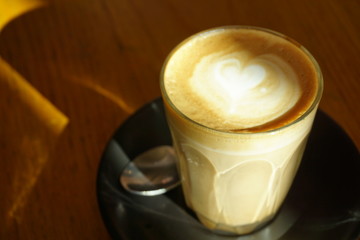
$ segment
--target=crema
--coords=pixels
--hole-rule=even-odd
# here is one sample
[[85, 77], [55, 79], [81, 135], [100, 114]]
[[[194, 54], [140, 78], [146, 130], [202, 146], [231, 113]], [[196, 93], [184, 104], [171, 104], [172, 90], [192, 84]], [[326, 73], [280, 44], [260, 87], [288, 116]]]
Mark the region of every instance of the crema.
[[223, 29], [211, 31], [196, 38], [191, 38], [179, 49], [174, 53], [168, 63], [164, 73], [166, 91], [173, 104], [184, 114], [193, 120], [207, 127], [225, 131], [260, 131], [273, 129], [285, 125], [301, 116], [310, 106], [316, 95], [317, 91], [316, 70], [309, 58], [298, 46], [293, 43], [265, 32], [252, 29], [233, 29], [225, 31]]

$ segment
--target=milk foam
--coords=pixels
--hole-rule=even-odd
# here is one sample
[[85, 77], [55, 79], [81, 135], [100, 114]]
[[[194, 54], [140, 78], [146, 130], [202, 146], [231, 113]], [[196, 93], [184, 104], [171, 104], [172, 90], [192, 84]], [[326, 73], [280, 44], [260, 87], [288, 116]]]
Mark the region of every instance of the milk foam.
[[[211, 32], [185, 42], [171, 57], [167, 63], [164, 71], [165, 87], [167, 94], [178, 110], [194, 121], [208, 127], [224, 131], [251, 131], [279, 121], [276, 126], [289, 123], [302, 114], [309, 106], [315, 95], [314, 83], [309, 84], [309, 79], [315, 78], [315, 73], [307, 56], [299, 49], [287, 41], [269, 34], [251, 30], [228, 30]], [[287, 114], [292, 111], [291, 115]]]
[[[296, 75], [290, 65], [277, 56], [271, 55], [262, 55], [253, 57], [245, 51], [227, 54], [220, 52], [211, 54], [203, 57], [195, 67], [192, 77], [189, 80], [189, 86], [197, 96], [199, 100], [203, 102], [217, 112], [218, 116], [222, 116], [224, 122], [237, 128], [248, 128], [260, 125], [272, 120], [284, 114], [295, 105], [300, 96], [300, 87], [298, 83]], [[206, 125], [211, 125], [211, 123], [206, 123]]]

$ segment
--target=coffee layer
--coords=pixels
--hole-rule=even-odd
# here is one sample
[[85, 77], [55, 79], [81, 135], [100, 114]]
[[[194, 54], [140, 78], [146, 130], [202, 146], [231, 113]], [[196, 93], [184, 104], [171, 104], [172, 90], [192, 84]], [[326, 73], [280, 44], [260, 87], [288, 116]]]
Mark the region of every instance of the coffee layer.
[[199, 37], [188, 40], [172, 55], [164, 70], [165, 85], [166, 91], [170, 99], [177, 108], [188, 117], [201, 124], [211, 128], [227, 131], [261, 131], [276, 128], [286, 124], [294, 120], [309, 108], [315, 96], [317, 88], [315, 68], [307, 55], [296, 45], [272, 34], [255, 30], [243, 29], [227, 29], [226, 31], [222, 30], [211, 31]]

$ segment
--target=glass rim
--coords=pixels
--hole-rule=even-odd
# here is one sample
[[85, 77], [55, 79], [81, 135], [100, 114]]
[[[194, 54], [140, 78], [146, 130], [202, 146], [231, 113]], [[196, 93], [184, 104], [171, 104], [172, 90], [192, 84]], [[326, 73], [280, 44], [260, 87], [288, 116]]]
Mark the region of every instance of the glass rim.
[[[243, 135], [264, 134], [268, 134], [277, 132], [288, 127], [292, 126], [301, 121], [309, 115], [318, 105], [322, 96], [323, 90], [323, 76], [319, 64], [309, 51], [302, 45], [293, 39], [279, 32], [265, 28], [261, 27], [252, 26], [244, 25], [229, 25], [227, 26], [215, 27], [201, 31], [190, 36], [186, 38], [174, 47], [170, 52], [163, 63], [160, 75], [160, 87], [162, 95], [163, 100], [167, 102], [172, 109], [183, 119], [191, 123], [195, 126], [206, 130], [212, 132], [223, 134]], [[221, 30], [224, 31], [230, 29], [247, 29], [259, 31], [274, 35], [283, 39], [295, 46], [299, 49], [307, 56], [314, 67], [316, 72], [318, 87], [315, 98], [311, 104], [302, 115], [298, 117], [294, 120], [284, 125], [275, 128], [262, 131], [246, 132], [239, 132], [223, 130], [212, 128], [198, 122], [192, 119], [179, 110], [176, 106], [171, 100], [167, 93], [165, 88], [164, 77], [165, 70], [168, 63], [173, 55], [184, 45], [193, 39], [202, 35], [208, 34], [208, 33]]]

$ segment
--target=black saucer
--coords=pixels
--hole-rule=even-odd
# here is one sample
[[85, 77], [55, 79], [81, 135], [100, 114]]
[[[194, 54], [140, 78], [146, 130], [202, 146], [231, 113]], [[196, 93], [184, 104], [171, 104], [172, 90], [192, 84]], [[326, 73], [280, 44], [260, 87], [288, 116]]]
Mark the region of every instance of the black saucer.
[[128, 119], [116, 132], [108, 144], [100, 163], [97, 181], [97, 193], [99, 205], [103, 219], [113, 239], [132, 239], [211, 240], [261, 240], [266, 239], [273, 240], [329, 240], [358, 239], [360, 235], [360, 159], [358, 150], [342, 129], [323, 112], [318, 112], [303, 160], [293, 185], [280, 211], [274, 220], [264, 227], [253, 234], [241, 236], [224, 236], [213, 233], [201, 225], [191, 211], [185, 205], [180, 186], [163, 195], [151, 197], [133, 195], [125, 191], [119, 183], [119, 175], [127, 162], [123, 156], [124, 152], [132, 159], [137, 155], [150, 148], [160, 145], [171, 145], [171, 139], [164, 115], [163, 105], [160, 98], [145, 106]]

